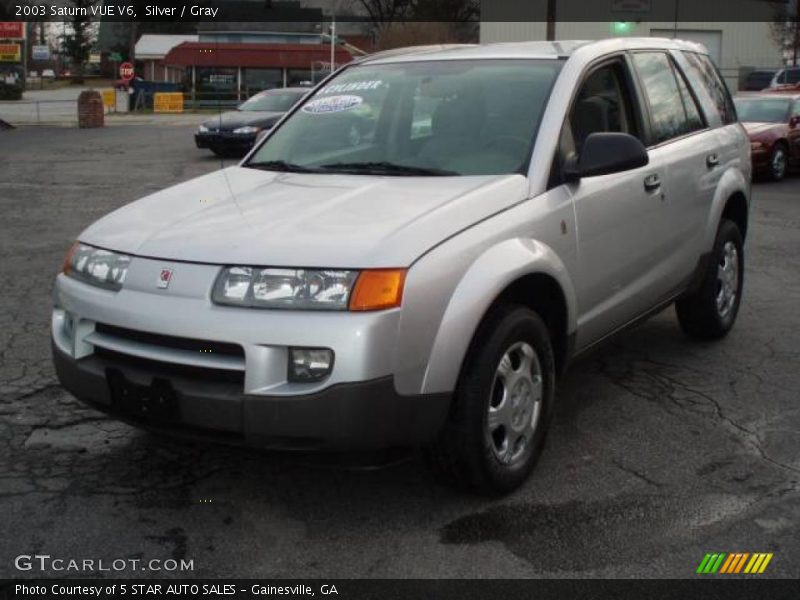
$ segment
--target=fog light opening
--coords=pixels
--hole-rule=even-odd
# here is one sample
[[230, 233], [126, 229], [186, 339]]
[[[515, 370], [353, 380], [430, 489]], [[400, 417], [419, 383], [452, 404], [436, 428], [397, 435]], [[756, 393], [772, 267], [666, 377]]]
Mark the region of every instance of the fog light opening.
[[75, 325], [73, 316], [68, 312], [65, 311], [63, 321], [63, 330], [64, 334], [68, 339], [72, 340], [74, 336]]
[[329, 376], [333, 366], [334, 358], [334, 354], [331, 349], [323, 348], [289, 348], [288, 373], [288, 380], [291, 382], [302, 383], [317, 382], [322, 380]]

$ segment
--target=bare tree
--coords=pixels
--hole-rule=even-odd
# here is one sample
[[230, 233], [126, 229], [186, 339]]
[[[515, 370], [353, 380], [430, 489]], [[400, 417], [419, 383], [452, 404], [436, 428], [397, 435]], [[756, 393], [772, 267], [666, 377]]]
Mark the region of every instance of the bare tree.
[[403, 46], [436, 43], [473, 42], [478, 38], [478, 20], [480, 16], [480, 0], [350, 0], [351, 6], [368, 17], [374, 26], [378, 47], [384, 49]]
[[92, 21], [92, 7], [101, 3], [103, 0], [69, 0], [68, 4], [73, 15], [69, 17], [68, 23], [71, 27], [72, 32], [64, 37], [64, 52], [71, 59], [73, 70], [73, 83], [78, 84], [83, 83], [83, 73], [85, 64], [88, 60], [91, 49], [94, 42], [97, 28]]
[[351, 4], [365, 13], [371, 22], [379, 28], [389, 23], [403, 21], [450, 22], [476, 22], [480, 15], [480, 0], [350, 0]]
[[783, 59], [788, 53], [791, 57], [792, 65], [797, 67], [800, 50], [800, 22], [798, 19], [798, 6], [796, 0], [792, 5], [781, 5], [776, 9], [773, 21], [770, 25], [772, 37], [781, 49]]
[[377, 40], [377, 50], [385, 50], [402, 47], [435, 44], [457, 43], [460, 41], [457, 29], [453, 23], [441, 22], [392, 22], [384, 25]]
[[416, 0], [351, 0], [351, 4], [360, 9], [366, 14], [368, 18], [376, 27], [380, 28], [389, 23], [400, 20], [405, 20], [409, 18], [411, 14], [411, 5]]

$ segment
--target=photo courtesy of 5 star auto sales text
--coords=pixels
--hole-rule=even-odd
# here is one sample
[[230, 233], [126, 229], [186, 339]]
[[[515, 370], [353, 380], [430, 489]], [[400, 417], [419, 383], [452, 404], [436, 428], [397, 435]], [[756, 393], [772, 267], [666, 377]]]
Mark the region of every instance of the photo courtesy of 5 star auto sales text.
[[148, 0], [0, 0], [0, 599], [293, 598], [488, 600], [495, 598], [797, 600], [800, 596], [800, 169], [800, 9], [798, 0], [604, 0]]

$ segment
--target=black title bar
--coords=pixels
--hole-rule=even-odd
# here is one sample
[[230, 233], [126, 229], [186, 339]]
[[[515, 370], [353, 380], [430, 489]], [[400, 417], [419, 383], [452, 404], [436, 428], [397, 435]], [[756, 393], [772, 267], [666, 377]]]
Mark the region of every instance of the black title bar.
[[518, 22], [522, 21], [593, 22], [641, 21], [668, 23], [694, 21], [755, 21], [768, 22], [781, 18], [792, 5], [788, 0], [472, 0], [450, 0], [444, 3], [434, 0], [388, 3], [375, 0], [376, 4], [396, 7], [389, 11], [366, 11], [361, 3], [324, 3], [318, 8], [305, 8], [295, 3], [259, 0], [12, 0], [0, 2], [0, 21], [70, 21], [82, 16], [92, 20], [152, 22], [313, 22], [330, 21], [334, 14], [338, 22], [411, 21]]
[[701, 598], [707, 600], [797, 600], [800, 596], [800, 580], [774, 580], [757, 577], [740, 578], [704, 576], [680, 580], [366, 580], [146, 580], [124, 579], [0, 580], [0, 595], [2, 599], [70, 600], [134, 598], [156, 600], [175, 600], [204, 598], [218, 600], [302, 599], [371, 600], [510, 600], [600, 600], [611, 599], [664, 600]]

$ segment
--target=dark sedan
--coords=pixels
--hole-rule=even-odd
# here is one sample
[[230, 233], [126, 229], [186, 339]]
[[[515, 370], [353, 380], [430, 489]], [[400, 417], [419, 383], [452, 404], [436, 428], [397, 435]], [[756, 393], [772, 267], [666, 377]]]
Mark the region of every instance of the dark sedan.
[[765, 176], [773, 180], [781, 180], [789, 168], [800, 166], [800, 95], [790, 94], [763, 93], [737, 97], [735, 102], [738, 115], [746, 130], [750, 139], [754, 174]]
[[220, 156], [242, 156], [253, 146], [260, 132], [270, 129], [289, 110], [309, 92], [309, 88], [281, 88], [261, 92], [253, 96], [234, 110], [225, 112], [201, 124], [195, 135], [195, 141], [198, 148], [206, 148]]
[[747, 91], [760, 91], [769, 87], [777, 71], [775, 70], [755, 70], [747, 74], [742, 90]]

